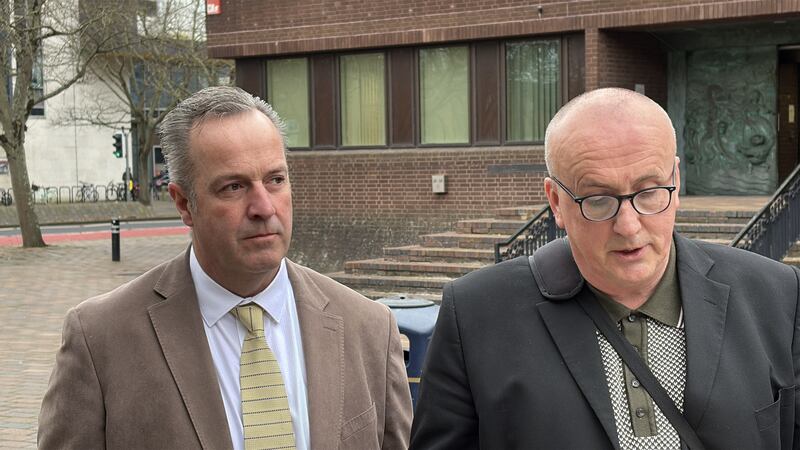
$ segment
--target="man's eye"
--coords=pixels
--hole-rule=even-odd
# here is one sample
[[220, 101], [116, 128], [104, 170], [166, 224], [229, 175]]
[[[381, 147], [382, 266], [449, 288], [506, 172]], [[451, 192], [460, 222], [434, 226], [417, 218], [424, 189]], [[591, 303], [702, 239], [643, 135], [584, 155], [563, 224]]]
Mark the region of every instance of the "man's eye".
[[229, 191], [237, 191], [243, 188], [243, 187], [241, 184], [237, 183], [232, 183], [225, 186], [224, 190]]
[[278, 176], [271, 178], [270, 181], [272, 184], [283, 184], [285, 181], [285, 177], [281, 176]]

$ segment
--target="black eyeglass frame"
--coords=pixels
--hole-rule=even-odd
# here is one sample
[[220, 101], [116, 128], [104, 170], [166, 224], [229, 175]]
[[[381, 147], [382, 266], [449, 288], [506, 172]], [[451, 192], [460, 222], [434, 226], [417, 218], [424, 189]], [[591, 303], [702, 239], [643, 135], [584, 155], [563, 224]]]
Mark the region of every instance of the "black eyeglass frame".
[[[548, 176], [561, 188], [578, 204], [582, 216], [587, 220], [593, 222], [603, 222], [612, 219], [617, 216], [624, 200], [629, 200], [634, 210], [641, 215], [654, 215], [659, 214], [667, 210], [671, 205], [673, 192], [678, 188], [675, 184], [676, 166], [677, 165], [673, 164], [672, 185], [668, 186], [656, 186], [644, 189], [625, 195], [596, 194], [578, 197], [558, 179], [554, 176]], [[599, 220], [587, 217], [583, 209], [583, 201], [593, 197], [604, 197], [615, 198], [617, 201], [617, 207], [613, 214], [607, 218]], [[652, 191], [654, 190], [667, 190], [669, 193], [669, 200], [664, 208], [658, 212], [648, 213], [641, 212], [636, 206], [633, 198], [644, 192]]]

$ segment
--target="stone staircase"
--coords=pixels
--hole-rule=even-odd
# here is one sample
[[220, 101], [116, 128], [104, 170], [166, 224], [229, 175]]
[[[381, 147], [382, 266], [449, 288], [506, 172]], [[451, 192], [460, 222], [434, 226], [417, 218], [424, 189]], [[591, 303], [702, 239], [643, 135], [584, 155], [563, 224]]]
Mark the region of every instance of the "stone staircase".
[[[420, 236], [418, 245], [384, 248], [382, 258], [346, 262], [343, 272], [328, 274], [333, 278], [373, 299], [401, 295], [440, 301], [442, 287], [446, 282], [494, 262], [494, 243], [506, 239], [529, 220], [543, 205], [503, 208], [494, 211], [494, 217], [459, 221], [453, 231]], [[702, 239], [727, 245], [756, 212], [757, 207], [751, 209], [722, 210], [708, 209], [682, 209], [677, 212], [676, 229], [684, 236]], [[785, 261], [791, 264], [800, 265], [800, 245], [796, 245]]]

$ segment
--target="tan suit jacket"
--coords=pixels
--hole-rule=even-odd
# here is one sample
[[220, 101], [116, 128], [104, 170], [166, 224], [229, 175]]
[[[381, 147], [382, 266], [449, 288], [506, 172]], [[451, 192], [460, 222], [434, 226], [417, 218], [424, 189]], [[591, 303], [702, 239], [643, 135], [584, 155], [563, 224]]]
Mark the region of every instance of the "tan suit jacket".
[[[115, 290], [83, 302], [68, 312], [64, 327], [62, 342], [40, 412], [38, 437], [40, 449], [175, 449], [179, 448], [228, 449], [232, 447], [222, 399], [190, 272], [187, 251]], [[306, 364], [311, 446], [315, 449], [407, 449], [411, 415], [411, 403], [397, 326], [390, 310], [311, 270], [287, 261], [288, 274], [296, 300]]]

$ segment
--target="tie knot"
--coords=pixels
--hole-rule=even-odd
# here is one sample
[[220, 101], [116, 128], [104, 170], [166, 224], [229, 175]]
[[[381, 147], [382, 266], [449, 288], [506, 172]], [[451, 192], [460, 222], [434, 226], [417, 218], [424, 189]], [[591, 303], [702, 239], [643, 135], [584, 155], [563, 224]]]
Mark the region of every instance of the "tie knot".
[[263, 311], [261, 307], [255, 304], [250, 303], [245, 305], [238, 306], [231, 311], [233, 315], [237, 317], [240, 321], [250, 333], [257, 334], [257, 332], [263, 332], [264, 325], [263, 318]]

